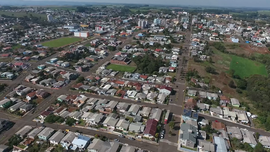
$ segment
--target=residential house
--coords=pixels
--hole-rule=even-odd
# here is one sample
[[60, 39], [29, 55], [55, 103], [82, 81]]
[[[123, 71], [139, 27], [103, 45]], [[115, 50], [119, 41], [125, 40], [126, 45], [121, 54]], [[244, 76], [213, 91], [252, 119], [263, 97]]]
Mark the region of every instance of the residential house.
[[137, 93], [135, 90], [128, 90], [126, 93], [127, 97], [131, 98], [135, 98]]
[[75, 151], [75, 150], [79, 150], [79, 151], [84, 149], [88, 146], [90, 142], [90, 138], [86, 136], [80, 135], [77, 136], [77, 138], [76, 136], [72, 142], [72, 146], [70, 148]]
[[57, 132], [52, 135], [49, 139], [50, 143], [54, 145], [58, 145], [63, 138], [64, 138], [65, 134], [60, 130], [57, 131]]
[[132, 104], [128, 111], [131, 115], [137, 115], [138, 112], [140, 108], [140, 106], [136, 104]]
[[28, 133], [27, 138], [35, 139], [35, 137], [45, 128], [43, 127], [36, 127], [38, 128], [34, 128], [31, 132]]
[[207, 92], [207, 98], [210, 100], [217, 100], [218, 98], [218, 94], [214, 93], [211, 93]]
[[154, 120], [159, 121], [161, 117], [162, 113], [162, 110], [158, 108], [153, 108], [151, 111], [149, 118], [150, 119], [156, 119]]
[[117, 123], [119, 119], [117, 118], [111, 117], [113, 116], [109, 116], [104, 120], [103, 125], [104, 126], [111, 130], [114, 130]]
[[36, 99], [36, 92], [35, 91], [28, 93], [26, 96], [26, 98], [28, 102], [34, 99], [35, 97]]
[[199, 139], [198, 142], [198, 151], [201, 152], [216, 152], [216, 148], [215, 144], [212, 143], [208, 141]]
[[240, 107], [240, 103], [238, 99], [234, 98], [231, 98], [231, 102], [232, 106], [236, 107]]
[[122, 102], [120, 102], [117, 106], [117, 110], [122, 113], [123, 113], [127, 112], [130, 106], [130, 104]]
[[[120, 151], [121, 152], [135, 152], [136, 150], [136, 148], [132, 146], [125, 145], [123, 146], [122, 147]], [[139, 152], [138, 150], [137, 152]]]
[[151, 101], [155, 101], [157, 96], [159, 95], [155, 92], [151, 92], [149, 93], [148, 93], [146, 98]]
[[197, 103], [197, 105], [198, 109], [204, 111], [208, 111], [210, 109], [210, 105], [209, 104], [201, 103]]
[[159, 88], [158, 87], [159, 93], [163, 94], [170, 95], [172, 91], [172, 88], [171, 87], [163, 86]]
[[82, 116], [81, 117], [82, 120], [89, 121], [90, 119], [94, 114], [95, 113], [88, 112], [84, 112]]
[[197, 101], [193, 98], [189, 98], [186, 102], [185, 105], [185, 109], [189, 109], [193, 110], [197, 105]]
[[139, 101], [137, 100], [145, 100], [146, 98], [146, 94], [142, 93], [137, 93], [135, 99], [135, 100]]
[[154, 119], [148, 119], [146, 125], [146, 127], [143, 134], [144, 134], [144, 137], [150, 138], [154, 138], [155, 136], [156, 130], [158, 123], [158, 121]]
[[248, 119], [247, 115], [245, 111], [241, 111], [237, 113], [237, 120], [242, 123], [246, 123], [245, 124], [249, 123], [249, 117]]
[[44, 99], [50, 95], [51, 94], [42, 89], [40, 89], [36, 91], [36, 96], [39, 98]]
[[226, 105], [230, 103], [230, 98], [229, 98], [225, 96], [220, 96], [220, 106], [225, 107], [226, 107]]
[[246, 143], [248, 143], [253, 149], [257, 144], [257, 142], [255, 138], [254, 137], [254, 132], [252, 132], [246, 129], [242, 129], [242, 127], [240, 130], [243, 136], [243, 142]]
[[224, 138], [220, 137], [214, 136], [214, 142], [216, 145], [216, 151], [219, 152], [227, 152], [229, 148], [228, 149], [228, 144], [226, 144], [226, 142]]
[[62, 139], [60, 142], [61, 146], [65, 148], [67, 151], [70, 145], [71, 145], [73, 140], [74, 140], [77, 135], [73, 132], [69, 131]]
[[99, 113], [95, 113], [90, 119], [89, 121], [90, 125], [96, 125], [100, 124], [100, 123], [104, 117], [103, 114]]
[[129, 126], [129, 122], [128, 121], [124, 119], [120, 119], [116, 125], [116, 129], [119, 130], [124, 131], [128, 131]]
[[15, 133], [15, 134], [19, 136], [23, 139], [25, 135], [29, 133], [32, 129], [32, 127], [27, 125], [25, 126]]
[[270, 149], [270, 137], [266, 136], [260, 135], [258, 141], [262, 144], [264, 148]]
[[145, 126], [140, 123], [130, 123], [129, 128], [129, 132], [131, 132], [140, 133], [144, 131]]
[[[205, 99], [203, 98], [207, 98], [207, 92], [203, 91], [199, 91], [199, 97]], [[211, 99], [210, 98], [210, 100], [211, 100]]]
[[149, 115], [151, 111], [151, 108], [149, 107], [143, 107], [142, 110], [139, 111], [139, 115], [142, 115], [140, 116], [148, 118]]
[[193, 112], [193, 111], [188, 109], [184, 109], [182, 116], [181, 114], [182, 120], [187, 121], [188, 120], [192, 120], [197, 122], [198, 118], [198, 113], [197, 112]]
[[16, 111], [23, 105], [27, 103], [22, 102], [17, 102], [17, 103], [10, 107], [9, 110], [12, 112]]
[[99, 139], [94, 139], [91, 144], [87, 147], [87, 150], [90, 152], [117, 152], [117, 151], [119, 148], [119, 142], [113, 141], [115, 142], [103, 141]]
[[223, 118], [223, 111], [220, 107], [214, 108], [216, 107], [211, 107], [210, 110], [210, 114], [213, 116], [217, 116], [221, 118]]
[[197, 132], [197, 128], [192, 125], [186, 123], [182, 123], [180, 129], [180, 136], [179, 143], [183, 146], [191, 148], [194, 148], [196, 144]]
[[197, 95], [197, 90], [188, 90], [187, 93], [188, 96], [192, 96], [193, 97]]
[[229, 111], [229, 108], [227, 107], [223, 107], [223, 115], [225, 119], [230, 119], [234, 121], [236, 118], [236, 113], [233, 111]]
[[199, 125], [204, 126], [209, 125], [209, 121], [207, 119], [203, 119], [199, 122], [198, 123]]
[[157, 99], [157, 103], [162, 104], [164, 103], [167, 97], [167, 95], [162, 93], [158, 95]]
[[47, 141], [51, 136], [54, 132], [54, 129], [47, 127], [41, 131], [38, 135], [38, 138], [41, 140]]
[[8, 108], [12, 103], [13, 102], [9, 99], [4, 99], [0, 101], [0, 107], [3, 108]]
[[20, 111], [24, 113], [27, 112], [33, 108], [33, 104], [29, 104], [27, 103], [25, 104], [20, 107]]
[[240, 140], [244, 139], [243, 138], [242, 134], [239, 128], [237, 127], [231, 126], [227, 126], [227, 132], [231, 138], [236, 138]]

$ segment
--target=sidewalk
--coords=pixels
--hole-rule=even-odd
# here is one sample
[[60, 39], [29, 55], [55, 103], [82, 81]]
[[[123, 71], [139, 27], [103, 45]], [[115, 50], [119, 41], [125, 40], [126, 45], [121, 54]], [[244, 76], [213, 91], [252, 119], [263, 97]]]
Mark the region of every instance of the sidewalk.
[[[245, 126], [243, 127], [248, 127], [253, 128], [247, 125], [236, 122], [231, 120], [225, 119], [219, 118], [221, 117], [214, 116], [207, 114], [206, 114], [199, 112], [199, 115], [206, 116], [218, 119], [219, 120], [228, 121], [226, 122], [234, 123], [238, 125]], [[256, 129], [255, 127], [254, 129]]]
[[[79, 128], [81, 128], [86, 129], [98, 131], [108, 133], [108, 134], [121, 135], [122, 133], [117, 132], [113, 131], [111, 132], [104, 129], [105, 130], [93, 128], [91, 127], [86, 127], [77, 125], [74, 127]], [[130, 137], [133, 138], [138, 141], [145, 142], [156, 145], [159, 145], [157, 142], [144, 139], [140, 139], [136, 138], [133, 136], [129, 135], [125, 135], [126, 137]]]

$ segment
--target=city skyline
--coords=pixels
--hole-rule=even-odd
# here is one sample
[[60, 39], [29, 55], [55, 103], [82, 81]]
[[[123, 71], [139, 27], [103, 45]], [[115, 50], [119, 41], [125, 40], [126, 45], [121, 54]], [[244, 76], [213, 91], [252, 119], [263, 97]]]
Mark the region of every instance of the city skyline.
[[[165, 1], [161, 0], [151, 0], [147, 1], [141, 0], [134, 1], [130, 0], [116, 0], [112, 1], [108, 0], [78, 0], [75, 2], [86, 3], [111, 3], [111, 4], [115, 3], [136, 4], [148, 4], [155, 5], [153, 4], [160, 5], [168, 5], [197, 6], [208, 6], [229, 7], [261, 7], [265, 8], [266, 6], [269, 7], [269, 1], [267, 0], [259, 0], [255, 1], [249, 0], [236, 0], [238, 1], [230, 0], [203, 0], [205, 1], [197, 0], [178, 0], [180, 1], [169, 0]], [[69, 3], [73, 3], [75, 1], [71, 0], [45, 0], [47, 1], [41, 0], [1, 0], [0, 5], [38, 5], [39, 3], [42, 5], [65, 5]]]

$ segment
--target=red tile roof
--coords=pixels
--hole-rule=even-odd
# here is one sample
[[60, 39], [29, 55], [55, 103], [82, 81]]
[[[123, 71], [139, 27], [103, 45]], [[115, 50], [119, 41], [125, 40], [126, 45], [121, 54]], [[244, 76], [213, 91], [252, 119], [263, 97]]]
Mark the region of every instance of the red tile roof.
[[146, 75], [140, 75], [141, 78], [146, 79], [149, 77]]
[[36, 94], [36, 92], [30, 92], [32, 93], [28, 93], [27, 96], [32, 97], [34, 97]]
[[148, 121], [147, 119], [146, 129], [144, 130], [144, 134], [149, 134], [153, 136], [155, 136], [156, 130], [158, 123], [159, 122], [154, 119], [149, 119]]

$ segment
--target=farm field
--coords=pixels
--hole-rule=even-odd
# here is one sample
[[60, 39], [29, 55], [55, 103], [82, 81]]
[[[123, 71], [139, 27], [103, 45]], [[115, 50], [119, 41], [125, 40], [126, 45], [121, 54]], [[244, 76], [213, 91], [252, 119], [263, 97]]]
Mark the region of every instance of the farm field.
[[259, 75], [263, 75], [267, 76], [267, 71], [264, 64], [262, 64], [258, 62], [247, 59], [240, 57], [232, 55], [231, 56], [232, 60], [230, 65], [230, 69], [235, 71], [235, 74], [240, 76], [242, 78], [248, 77], [252, 75], [259, 74]]
[[0, 15], [4, 15], [12, 17], [22, 17], [26, 16], [31, 17], [31, 16], [40, 18], [45, 20], [46, 19], [46, 15], [44, 14], [31, 13], [21, 12], [12, 12], [4, 11], [0, 11]]
[[77, 42], [81, 40], [81, 38], [73, 37], [65, 37], [57, 39], [42, 43], [43, 46], [51, 47], [55, 48], [56, 47], [61, 47], [72, 43]]
[[136, 69], [137, 68], [133, 66], [123, 65], [122, 65], [111, 64], [107, 66], [106, 69], [111, 69], [115, 71], [126, 72], [134, 72]]

